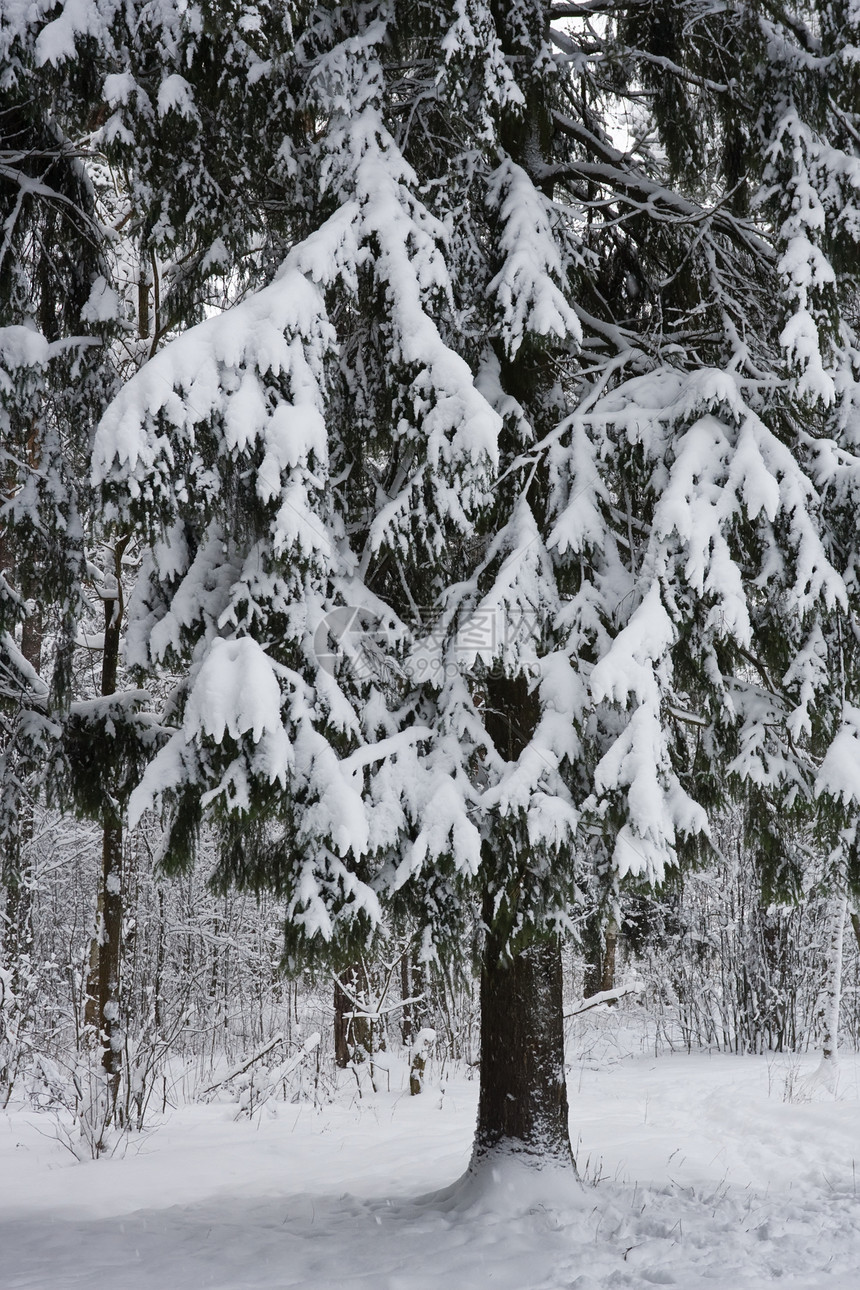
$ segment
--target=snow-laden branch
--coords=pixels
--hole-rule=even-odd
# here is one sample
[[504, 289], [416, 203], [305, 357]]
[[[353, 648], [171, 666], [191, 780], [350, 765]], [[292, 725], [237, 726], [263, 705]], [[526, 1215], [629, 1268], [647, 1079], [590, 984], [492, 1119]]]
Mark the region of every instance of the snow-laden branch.
[[605, 991], [598, 992], [581, 1003], [575, 1008], [564, 1013], [565, 1020], [577, 1016], [600, 1005], [615, 1002], [625, 997], [641, 993], [646, 989], [645, 983], [640, 981], [633, 981], [624, 985]]
[[[219, 1079], [202, 1090], [198, 1096], [202, 1097], [216, 1090], [240, 1075], [285, 1041], [285, 1037], [279, 1033], [249, 1058]], [[315, 1031], [305, 1042], [299, 1051], [280, 1066], [277, 1073], [279, 1079], [285, 1078], [320, 1044], [321, 1035]]]

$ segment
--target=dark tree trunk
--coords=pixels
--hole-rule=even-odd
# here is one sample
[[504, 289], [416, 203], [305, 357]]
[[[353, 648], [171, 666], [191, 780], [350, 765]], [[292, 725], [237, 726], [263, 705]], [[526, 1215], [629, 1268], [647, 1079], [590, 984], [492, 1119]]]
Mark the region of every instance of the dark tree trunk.
[[[6, 899], [3, 960], [11, 975], [10, 986], [12, 995], [17, 998], [22, 991], [25, 961], [29, 959], [32, 941], [32, 884], [33, 880], [31, 846], [34, 835], [34, 808], [32, 799], [24, 788], [19, 800], [17, 834], [9, 843], [2, 868], [6, 884]], [[24, 620], [22, 627], [21, 653], [37, 674], [41, 675], [42, 661], [43, 617], [38, 605]], [[0, 547], [0, 560], [7, 558]]]
[[555, 939], [536, 944], [510, 961], [502, 960], [489, 937], [481, 975], [481, 1052], [479, 1108], [472, 1167], [498, 1151], [524, 1156], [532, 1163], [573, 1165], [568, 1124], [568, 1104], [564, 1064], [561, 947]]
[[581, 937], [581, 943], [584, 957], [582, 995], [586, 1000], [602, 990], [603, 964], [602, 924], [599, 910], [596, 910], [586, 918]]
[[[18, 801], [17, 833], [8, 841], [6, 852], [0, 859], [0, 876], [6, 887], [5, 906], [2, 931], [3, 951], [0, 960], [11, 973], [10, 987], [13, 997], [21, 992], [24, 961], [29, 955], [32, 937], [32, 902], [30, 850], [34, 830], [33, 805], [24, 789]], [[38, 602], [22, 621], [21, 653], [37, 674], [41, 675], [42, 661], [43, 615]], [[4, 525], [0, 533], [0, 572], [11, 587], [19, 582], [14, 546]], [[9, 462], [7, 475], [2, 479], [2, 499], [11, 502], [21, 486], [15, 467]], [[27, 466], [34, 470], [39, 469], [40, 453], [37, 436], [34, 429], [28, 437], [26, 453]], [[12, 734], [14, 720], [2, 730], [3, 751]], [[25, 595], [36, 588], [19, 588]]]
[[[569, 1138], [567, 1093], [564, 1062], [562, 951], [558, 939], [548, 933], [521, 952], [510, 954], [511, 912], [516, 905], [519, 874], [499, 909], [487, 889], [482, 917], [486, 933], [481, 972], [481, 1045], [479, 1111], [471, 1169], [490, 1157], [504, 1152], [536, 1167], [559, 1164], [575, 1168]], [[537, 694], [524, 676], [489, 679], [485, 724], [497, 750], [511, 760], [519, 757], [531, 738], [538, 715]], [[494, 867], [494, 848], [486, 843], [484, 854], [485, 873], [491, 875]]]
[[108, 1078], [112, 1105], [116, 1102], [122, 1062], [120, 1016], [120, 971], [122, 924], [122, 902], [121, 885], [123, 832], [121, 823], [105, 824], [103, 831], [103, 853], [102, 876], [103, 914], [100, 931], [98, 995], [102, 1034], [102, 1064]]
[[[618, 924], [613, 913], [607, 921], [604, 930], [604, 945], [603, 962], [600, 986], [601, 993], [615, 989], [617, 943], [618, 939]], [[611, 1006], [614, 1001], [609, 1001]]]
[[25, 803], [19, 810], [18, 835], [8, 848], [5, 859], [6, 875], [6, 894], [4, 923], [3, 964], [10, 973], [10, 993], [18, 999], [24, 989], [27, 977], [26, 962], [30, 956], [32, 937], [32, 894], [26, 857], [32, 837], [32, 820], [30, 803]]
[[[122, 1063], [122, 1035], [120, 1021], [120, 988], [123, 907], [122, 898], [123, 826], [120, 810], [113, 800], [105, 803], [102, 823], [103, 836], [101, 885], [98, 902], [100, 913], [98, 932], [98, 1007], [103, 1069], [107, 1077], [112, 1110], [116, 1107]], [[104, 600], [105, 626], [101, 684], [101, 695], [108, 696], [116, 692], [123, 609], [122, 578], [122, 557], [128, 544], [128, 536], [117, 540], [114, 550], [115, 595]]]
[[348, 999], [341, 986], [339, 980], [335, 977], [334, 988], [334, 1031], [335, 1061], [338, 1068], [345, 1069], [349, 1066], [350, 1052], [348, 1042], [348, 1022], [346, 1014], [351, 1011], [353, 1006]]
[[852, 927], [859, 950], [860, 948], [860, 917], [854, 910], [850, 914], [850, 919]]
[[95, 926], [95, 932], [91, 939], [90, 943], [87, 973], [86, 994], [84, 1008], [84, 1023], [89, 1035], [96, 1035], [100, 1027], [101, 1010], [99, 1004], [99, 971], [100, 949], [104, 916], [103, 899], [104, 879], [99, 882]]
[[368, 984], [364, 966], [356, 964], [343, 973], [340, 979], [335, 978], [334, 995], [334, 1032], [336, 1065], [345, 1069], [352, 1060], [362, 1061], [373, 1053], [373, 1025], [367, 1017], [353, 1015], [361, 1008], [361, 1001], [366, 999]]
[[[405, 1000], [412, 997], [412, 985], [411, 954], [407, 949], [402, 956], [400, 962], [400, 977], [401, 999]], [[404, 1004], [401, 1010], [400, 1026], [402, 1043], [406, 1046], [410, 1044], [414, 1035], [413, 1016], [413, 1004]]]
[[158, 891], [158, 915], [155, 934], [156, 938], [156, 955], [154, 975], [154, 1023], [156, 1034], [161, 1036], [164, 1022], [162, 993], [163, 987], [165, 949], [165, 899], [163, 887], [159, 886]]

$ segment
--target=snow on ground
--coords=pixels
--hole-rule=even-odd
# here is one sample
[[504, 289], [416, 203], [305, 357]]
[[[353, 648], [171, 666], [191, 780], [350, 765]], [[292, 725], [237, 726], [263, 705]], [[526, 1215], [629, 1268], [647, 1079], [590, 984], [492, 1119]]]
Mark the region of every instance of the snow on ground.
[[485, 1290], [642, 1290], [668, 1284], [686, 1290], [752, 1290], [776, 1284], [796, 1290], [857, 1290], [860, 1272], [860, 1057], [843, 1056], [836, 1096], [805, 1093], [801, 1086], [817, 1065], [815, 1057], [611, 1056], [606, 1050], [577, 1057], [570, 1072], [571, 1127], [584, 1184], [564, 1187], [550, 1173], [533, 1182], [509, 1170], [487, 1185], [450, 1188], [467, 1167], [477, 1087], [462, 1077], [413, 1099], [399, 1090], [357, 1098], [346, 1090], [332, 1106], [279, 1105], [277, 1116], [237, 1122], [232, 1104], [182, 1107], [118, 1157], [80, 1164], [55, 1140], [50, 1116], [17, 1110], [0, 1115], [0, 1287], [4, 1290], [203, 1290], [287, 1290]]

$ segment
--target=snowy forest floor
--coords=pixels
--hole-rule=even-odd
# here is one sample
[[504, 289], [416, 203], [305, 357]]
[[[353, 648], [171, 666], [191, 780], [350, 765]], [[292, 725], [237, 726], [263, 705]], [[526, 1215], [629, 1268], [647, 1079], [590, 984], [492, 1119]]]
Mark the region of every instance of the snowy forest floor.
[[797, 1290], [857, 1290], [860, 1253], [860, 1056], [842, 1056], [836, 1095], [803, 1087], [818, 1062], [814, 1056], [614, 1055], [606, 1051], [574, 1059], [569, 1075], [572, 1135], [584, 1184], [557, 1190], [550, 1177], [527, 1189], [505, 1176], [489, 1187], [444, 1192], [467, 1166], [478, 1089], [473, 1081], [453, 1078], [440, 1096], [438, 1072], [420, 1098], [396, 1090], [357, 1098], [345, 1080], [338, 1101], [323, 1106], [278, 1104], [277, 1115], [235, 1121], [235, 1104], [189, 1105], [170, 1112], [155, 1131], [131, 1140], [124, 1154], [80, 1164], [57, 1142], [51, 1116], [14, 1109], [0, 1115], [0, 1284], [4, 1290], [159, 1290], [163, 1287], [274, 1290], [289, 1287], [390, 1290], [545, 1290], [672, 1286], [688, 1290], [744, 1290], [777, 1284]]

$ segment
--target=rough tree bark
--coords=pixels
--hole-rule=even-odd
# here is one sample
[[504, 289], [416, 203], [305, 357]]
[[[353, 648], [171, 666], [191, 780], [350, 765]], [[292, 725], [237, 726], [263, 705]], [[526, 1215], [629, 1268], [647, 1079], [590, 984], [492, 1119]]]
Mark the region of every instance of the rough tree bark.
[[[2, 876], [6, 886], [3, 926], [3, 949], [2, 962], [11, 974], [9, 984], [12, 997], [16, 998], [20, 993], [25, 961], [29, 955], [32, 936], [32, 878], [30, 852], [34, 831], [33, 801], [24, 792], [20, 801], [16, 836], [8, 841], [6, 854], [2, 857]], [[41, 605], [35, 604], [23, 621], [21, 631], [21, 654], [37, 675], [41, 675], [44, 622]], [[14, 550], [5, 532], [0, 532], [0, 568], [11, 586], [16, 579]], [[35, 430], [27, 439], [27, 466], [33, 470], [38, 469], [40, 456]], [[10, 472], [10, 477], [2, 482], [5, 496], [11, 498], [20, 486]]]
[[[600, 988], [600, 992], [607, 992], [615, 989], [617, 943], [618, 939], [618, 923], [614, 912], [609, 915], [604, 931], [604, 944], [603, 963]], [[609, 1005], [614, 1006], [614, 1000]]]
[[615, 983], [618, 930], [618, 924], [614, 911], [607, 916], [598, 908], [588, 919], [582, 937], [582, 946], [585, 958], [583, 977], [583, 997], [587, 998], [613, 990]]
[[[102, 870], [99, 897], [98, 934], [98, 1018], [102, 1051], [102, 1065], [107, 1077], [111, 1107], [115, 1112], [122, 1065], [122, 1035], [120, 1023], [120, 988], [123, 908], [122, 893], [123, 826], [120, 807], [115, 800], [107, 800], [104, 805], [102, 843]], [[127, 535], [117, 539], [113, 552], [114, 567], [112, 580], [106, 587], [104, 595], [105, 632], [101, 682], [101, 694], [107, 696], [116, 693], [123, 610], [122, 561], [129, 539]]]
[[[6, 860], [6, 893], [4, 957], [6, 966], [11, 972], [10, 988], [13, 996], [19, 995], [24, 961], [29, 957], [32, 938], [32, 863], [30, 852], [34, 834], [34, 806], [29, 796], [24, 796], [20, 802], [17, 836], [11, 844]], [[22, 630], [21, 653], [37, 674], [41, 675], [42, 659], [42, 633], [43, 621], [41, 611], [38, 607], [25, 619]]]
[[[353, 1060], [363, 1061], [366, 1056], [372, 1054], [372, 1024], [367, 1018], [354, 1015], [356, 1011], [356, 1001], [367, 998], [367, 980], [363, 965], [356, 964], [334, 979], [334, 1026], [335, 1060], [338, 1067], [345, 1070]], [[352, 995], [351, 999], [344, 988], [344, 984]]]
[[568, 1105], [564, 1063], [561, 953], [558, 941], [550, 938], [507, 960], [489, 936], [481, 974], [481, 1053], [479, 1107], [473, 1159], [473, 1168], [501, 1150], [536, 1164], [572, 1164], [568, 1124]]
[[[562, 949], [556, 935], [537, 935], [527, 947], [511, 953], [506, 917], [500, 922], [496, 900], [488, 888], [484, 896], [482, 917], [485, 933], [481, 972], [481, 1043], [479, 1109], [471, 1169], [475, 1170], [490, 1157], [503, 1153], [539, 1167], [547, 1165], [573, 1166], [568, 1123], [568, 1104], [564, 1062]], [[525, 676], [492, 679], [488, 685], [485, 723], [498, 751], [512, 760], [520, 756], [532, 735], [539, 711], [536, 695]], [[493, 874], [492, 847], [485, 846], [485, 872]], [[510, 908], [516, 894], [508, 892], [504, 903]]]
[[[400, 977], [401, 999], [406, 1000], [412, 998], [413, 986], [412, 955], [407, 950], [400, 959]], [[416, 1029], [413, 1024], [413, 1004], [406, 1003], [402, 1006], [400, 1019], [401, 1039], [404, 1046], [410, 1046]]]
[[346, 1014], [352, 1009], [352, 1005], [345, 994], [337, 976], [334, 981], [334, 1036], [335, 1058], [336, 1065], [341, 1069], [347, 1069], [350, 1059], [350, 1051], [348, 1041], [348, 1030], [349, 1024]]

